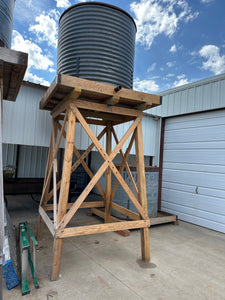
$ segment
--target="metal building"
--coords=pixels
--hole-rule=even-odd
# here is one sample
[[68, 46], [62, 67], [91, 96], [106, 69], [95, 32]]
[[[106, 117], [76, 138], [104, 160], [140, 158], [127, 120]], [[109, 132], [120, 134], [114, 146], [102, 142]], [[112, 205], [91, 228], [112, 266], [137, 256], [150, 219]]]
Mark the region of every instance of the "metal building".
[[192, 83], [166, 91], [162, 93], [163, 99], [161, 107], [151, 109], [149, 112], [155, 115], [162, 117], [161, 148], [159, 152], [160, 156], [160, 178], [159, 201], [161, 201], [161, 209], [178, 215], [179, 219], [219, 231], [225, 232], [225, 74]]
[[[28, 177], [37, 178], [44, 177], [48, 149], [50, 140], [51, 131], [51, 122], [50, 113], [39, 109], [39, 104], [42, 97], [46, 91], [47, 87], [28, 82], [23, 82], [22, 86], [18, 95], [16, 103], [12, 103], [8, 101], [4, 101], [4, 121], [3, 144], [4, 142], [3, 153], [4, 167], [9, 164], [15, 165], [18, 160], [18, 165], [17, 176], [20, 178]], [[155, 141], [157, 137], [158, 120], [146, 114], [143, 120], [143, 128], [144, 150], [145, 157], [149, 162], [149, 157], [155, 157], [156, 154]], [[79, 150], [85, 150], [91, 142], [85, 132], [81, 129], [80, 124], [77, 124], [76, 129], [76, 145]], [[126, 123], [116, 127], [116, 132], [119, 139], [129, 127], [129, 123]], [[102, 130], [100, 126], [91, 125], [92, 129], [96, 135]], [[128, 142], [124, 145], [123, 150], [125, 151], [128, 145]], [[135, 149], [132, 147], [131, 154], [135, 154]], [[106, 143], [104, 138], [101, 141], [102, 144]], [[20, 149], [18, 155], [18, 144]], [[60, 147], [64, 147], [63, 143]], [[114, 142], [113, 147], [116, 146]]]
[[[148, 111], [149, 116], [145, 114], [143, 122], [143, 132], [145, 161], [148, 162], [150, 157], [154, 158], [152, 165], [158, 165], [162, 170], [159, 175], [159, 205], [162, 210], [178, 215], [179, 219], [220, 231], [225, 233], [225, 124], [225, 74], [223, 74], [175, 88], [161, 93], [163, 99], [161, 107], [154, 108]], [[15, 164], [18, 145], [24, 145], [20, 154], [20, 167], [18, 171], [18, 177], [44, 177], [45, 162], [49, 145], [51, 122], [49, 112], [39, 110], [39, 102], [46, 90], [43, 86], [24, 82], [15, 104], [5, 101], [4, 106], [5, 113], [3, 142], [5, 143], [4, 154], [5, 164]], [[85, 133], [81, 131], [78, 124], [77, 129], [80, 133], [76, 142], [80, 150], [86, 149], [90, 142]], [[117, 128], [118, 137], [128, 129], [128, 123]], [[36, 172], [32, 174], [28, 171], [34, 169], [32, 164], [37, 164]], [[100, 132], [101, 128], [92, 126], [94, 133]]]

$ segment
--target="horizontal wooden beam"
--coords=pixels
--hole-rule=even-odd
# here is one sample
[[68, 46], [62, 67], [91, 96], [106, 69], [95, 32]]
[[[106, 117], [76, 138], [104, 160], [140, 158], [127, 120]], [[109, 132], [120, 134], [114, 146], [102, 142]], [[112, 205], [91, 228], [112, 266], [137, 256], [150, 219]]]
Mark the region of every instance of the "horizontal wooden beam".
[[56, 232], [52, 221], [47, 214], [44, 209], [40, 206], [39, 207], [39, 213], [41, 216], [43, 220], [47, 226], [53, 237], [55, 236], [55, 232]]
[[[91, 209], [92, 214], [93, 214], [103, 219], [104, 221], [105, 217], [105, 212], [101, 210], [94, 208]], [[128, 230], [119, 230], [121, 231], [117, 231], [115, 232], [119, 234], [120, 235], [124, 236], [128, 236], [130, 235], [130, 231]], [[110, 216], [110, 221], [111, 223], [116, 222], [120, 222], [122, 221], [117, 218], [112, 216]]]
[[26, 53], [17, 51], [3, 47], [1, 47], [0, 56], [0, 60], [1, 60], [10, 64], [19, 65], [25, 66], [26, 68], [28, 59], [28, 54]]
[[120, 98], [118, 95], [113, 95], [115, 96], [112, 96], [108, 98], [104, 101], [105, 104], [110, 105], [115, 105], [119, 102]]
[[131, 218], [132, 219], [136, 220], [140, 220], [141, 219], [140, 215], [134, 212], [119, 205], [113, 202], [111, 204], [111, 208], [116, 210], [125, 215]]
[[163, 216], [159, 216], [151, 218], [150, 217], [151, 223], [151, 225], [156, 225], [164, 223], [168, 223], [173, 222], [174, 224], [177, 220], [177, 216], [176, 215], [172, 215], [166, 216], [167, 215]]
[[59, 102], [59, 104], [55, 106], [55, 107], [51, 112], [52, 117], [54, 118], [61, 114], [62, 113], [67, 109], [70, 102], [76, 99], [80, 96], [81, 92], [81, 89], [79, 88], [74, 88], [70, 93], [65, 96], [63, 100]]
[[[105, 202], [103, 201], [95, 201], [91, 202], [85, 202], [81, 204], [80, 208], [98, 208], [105, 207]], [[53, 204], [49, 204], [45, 206], [46, 211], [53, 210]], [[68, 203], [67, 205], [67, 209], [70, 209], [74, 203]]]
[[99, 112], [113, 114], [117, 115], [116, 117], [118, 117], [118, 115], [130, 116], [136, 117], [139, 116], [141, 117], [143, 113], [141, 111], [129, 108], [127, 108], [115, 106], [110, 107], [106, 104], [92, 102], [78, 99], [72, 102], [79, 108], [81, 109], [98, 111]]
[[145, 103], [142, 103], [136, 106], [135, 109], [137, 109], [142, 111], [146, 109], [147, 109], [149, 104], [147, 102], [143, 102]]
[[160, 96], [152, 94], [137, 91], [130, 89], [123, 88], [117, 92], [115, 92], [115, 86], [98, 82], [88, 80], [63, 74], [58, 74], [58, 82], [63, 85], [73, 87], [80, 87], [85, 93], [86, 94], [97, 95], [95, 96], [104, 95], [109, 97], [115, 95], [120, 97], [120, 100], [127, 101], [141, 101], [151, 103], [160, 104]]
[[126, 221], [122, 222], [108, 223], [96, 225], [92, 225], [77, 227], [66, 228], [57, 230], [56, 235], [57, 238], [63, 238], [75, 236], [79, 236], [86, 235], [102, 233], [122, 230], [133, 229], [146, 228], [150, 226], [150, 220], [140, 220], [138, 221]]

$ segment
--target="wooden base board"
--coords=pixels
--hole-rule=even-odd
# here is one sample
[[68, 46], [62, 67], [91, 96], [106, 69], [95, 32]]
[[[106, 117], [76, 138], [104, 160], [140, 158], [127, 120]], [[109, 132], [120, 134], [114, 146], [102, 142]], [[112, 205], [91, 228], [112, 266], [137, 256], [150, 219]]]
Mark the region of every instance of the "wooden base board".
[[166, 212], [160, 211], [158, 211], [158, 213], [156, 217], [150, 218], [150, 222], [151, 226], [156, 225], [167, 223], [173, 223], [175, 225], [177, 223], [178, 217], [176, 215], [170, 214]]
[[[158, 211], [157, 216], [152, 218], [150, 218], [150, 222], [151, 226], [168, 223], [174, 223], [172, 224], [176, 225], [178, 221], [178, 219], [177, 215], [174, 215], [166, 212], [160, 211]], [[90, 213], [98, 216], [103, 218], [101, 214], [101, 217], [99, 214], [100, 209], [92, 209]], [[118, 221], [123, 221], [126, 219], [121, 219], [114, 216], [111, 217]], [[132, 220], [132, 218], [129, 218], [129, 220]]]

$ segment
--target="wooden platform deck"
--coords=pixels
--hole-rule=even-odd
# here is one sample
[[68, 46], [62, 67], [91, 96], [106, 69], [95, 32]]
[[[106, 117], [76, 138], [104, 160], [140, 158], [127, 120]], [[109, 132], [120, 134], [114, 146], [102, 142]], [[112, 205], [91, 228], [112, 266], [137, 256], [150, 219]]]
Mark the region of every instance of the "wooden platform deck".
[[2, 86], [3, 90], [3, 98], [4, 100], [15, 101], [21, 85], [27, 66], [28, 58], [28, 54], [26, 53], [21, 52], [1, 47], [0, 50], [0, 78], [1, 76], [3, 82]]
[[137, 109], [142, 111], [144, 110], [161, 104], [161, 97], [157, 95], [140, 92], [123, 88], [117, 91], [116, 87], [111, 85], [88, 80], [62, 74], [57, 74], [57, 75], [50, 87], [45, 94], [40, 103], [40, 109], [49, 110], [53, 110], [57, 104], [58, 104], [69, 94], [75, 89], [77, 93], [76, 97], [77, 101], [81, 100], [96, 103], [102, 104], [106, 104], [109, 106], [117, 106], [127, 108], [132, 108]]

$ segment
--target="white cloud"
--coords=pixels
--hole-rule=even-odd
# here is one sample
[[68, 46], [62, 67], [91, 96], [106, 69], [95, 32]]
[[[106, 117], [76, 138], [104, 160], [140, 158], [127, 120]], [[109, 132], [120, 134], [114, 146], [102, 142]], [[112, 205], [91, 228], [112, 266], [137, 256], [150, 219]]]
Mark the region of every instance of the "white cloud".
[[134, 90], [136, 90], [144, 92], [155, 92], [159, 90], [159, 86], [156, 84], [154, 80], [141, 80], [138, 78], [137, 77], [134, 81]]
[[173, 86], [176, 87], [184, 85], [189, 83], [188, 79], [187, 79], [185, 74], [181, 74], [183, 75], [178, 75], [177, 78], [179, 80], [174, 81]]
[[49, 72], [54, 73], [56, 73], [56, 69], [52, 68], [49, 68]]
[[206, 60], [202, 62], [202, 67], [203, 69], [212, 71], [215, 75], [221, 74], [221, 73], [225, 72], [225, 55], [220, 55], [220, 48], [214, 45], [206, 45], [202, 47], [199, 52], [199, 55], [205, 59]]
[[201, 0], [202, 3], [209, 3], [215, 1], [213, 0]]
[[192, 20], [198, 16], [198, 11], [193, 13], [191, 7], [188, 5], [187, 0], [178, 0], [180, 1], [172, 0], [138, 0], [140, 1], [135, 1], [130, 4], [130, 9], [135, 15], [135, 19], [137, 26], [137, 41], [148, 48], [150, 48], [154, 40], [154, 38], [161, 34], [170, 37], [175, 33], [178, 28], [179, 23], [184, 22], [188, 22]]
[[60, 8], [66, 8], [70, 6], [72, 4], [68, 1], [70, 0], [55, 0], [56, 2], [56, 6]]
[[165, 76], [169, 78], [170, 77], [176, 76], [175, 75], [175, 74], [170, 73]]
[[169, 67], [173, 67], [175, 64], [175, 62], [168, 62], [165, 64]]
[[175, 52], [177, 51], [177, 48], [175, 44], [172, 46], [171, 47], [169, 51], [174, 53]]
[[59, 16], [59, 12], [55, 10], [51, 10], [46, 16], [45, 12], [35, 18], [35, 20], [37, 24], [33, 25], [30, 25], [29, 30], [31, 32], [35, 33], [37, 37], [39, 42], [46, 41], [47, 41], [48, 45], [56, 48], [57, 46], [57, 24], [56, 20]]
[[147, 72], [150, 72], [155, 70], [156, 64], [157, 63], [152, 63], [151, 65], [147, 70]]
[[24, 78], [25, 80], [39, 84], [45, 85], [46, 86], [50, 86], [50, 83], [42, 78], [29, 72], [30, 71], [27, 71], [25, 76]]
[[32, 42], [29, 40], [25, 40], [19, 32], [14, 30], [13, 32], [12, 39], [12, 49], [28, 53], [28, 69], [32, 67], [33, 68], [39, 70], [47, 70], [52, 67], [53, 67], [54, 63], [47, 56], [42, 53], [42, 49], [36, 44]]

